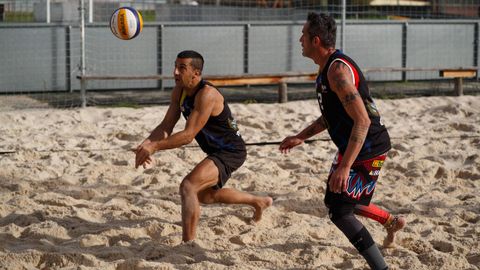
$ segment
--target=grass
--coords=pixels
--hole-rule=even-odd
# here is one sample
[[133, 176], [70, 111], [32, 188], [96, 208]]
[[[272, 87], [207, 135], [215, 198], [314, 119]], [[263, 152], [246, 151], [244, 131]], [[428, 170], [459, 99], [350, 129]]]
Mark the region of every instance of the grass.
[[18, 12], [6, 11], [4, 15], [4, 22], [33, 22], [34, 20], [34, 16], [33, 12]]
[[152, 22], [156, 21], [156, 15], [155, 10], [139, 10], [140, 14], [141, 14], [144, 21], [145, 22]]

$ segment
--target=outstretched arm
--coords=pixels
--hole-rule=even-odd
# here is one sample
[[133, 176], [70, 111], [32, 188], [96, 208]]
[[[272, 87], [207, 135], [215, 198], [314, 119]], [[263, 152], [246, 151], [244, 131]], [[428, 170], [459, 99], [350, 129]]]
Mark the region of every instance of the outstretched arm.
[[195, 137], [205, 125], [212, 113], [214, 107], [218, 98], [216, 91], [208, 91], [212, 89], [202, 89], [197, 95], [195, 101], [194, 108], [191, 113], [186, 123], [184, 130], [177, 132], [166, 138], [162, 140], [155, 142], [155, 151], [160, 150], [176, 148], [189, 143], [192, 142]]
[[194, 108], [189, 117], [186, 123], [185, 129], [176, 133], [174, 133], [169, 136], [164, 137], [158, 140], [154, 140], [143, 146], [141, 150], [136, 152], [136, 167], [141, 165], [155, 152], [161, 150], [176, 148], [186, 144], [190, 143], [205, 125], [213, 111], [214, 107], [218, 104], [218, 100], [220, 97], [216, 91], [211, 91], [211, 89], [204, 89], [198, 93], [195, 100]]
[[180, 110], [179, 103], [182, 89], [178, 87], [175, 87], [172, 92], [171, 97], [171, 101], [169, 107], [165, 116], [161, 123], [153, 130], [149, 136], [145, 141], [158, 141], [166, 138], [172, 133], [173, 129], [178, 121], [180, 116]]
[[346, 190], [347, 181], [350, 169], [353, 163], [357, 157], [363, 145], [368, 132], [369, 128], [371, 122], [360, 95], [354, 84], [352, 77], [352, 72], [347, 65], [338, 61], [333, 63], [329, 70], [327, 75], [332, 89], [337, 95], [341, 101], [344, 108], [353, 121], [353, 126], [347, 147], [340, 164], [336, 171], [332, 175], [331, 179], [329, 183], [330, 189], [334, 192], [340, 193]]
[[178, 120], [180, 116], [179, 100], [181, 93], [181, 88], [175, 87], [172, 92], [171, 97], [171, 101], [168, 110], [162, 121], [141, 144], [132, 150], [136, 155], [135, 167], [138, 168], [138, 166], [143, 165], [145, 168], [145, 163], [149, 164], [151, 162], [150, 153], [150, 148], [152, 144], [152, 141], [156, 141], [164, 139], [168, 137], [172, 132], [174, 127]]
[[326, 129], [327, 127], [325, 120], [323, 116], [322, 116], [316, 120], [306, 128], [296, 135], [287, 137], [282, 141], [279, 147], [280, 151], [285, 154], [289, 152], [292, 148], [301, 144], [307, 139], [315, 135], [320, 133]]

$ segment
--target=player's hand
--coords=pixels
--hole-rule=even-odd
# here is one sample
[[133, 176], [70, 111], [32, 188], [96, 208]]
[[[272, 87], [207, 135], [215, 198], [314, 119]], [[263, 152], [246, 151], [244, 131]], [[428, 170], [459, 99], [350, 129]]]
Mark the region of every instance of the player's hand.
[[290, 137], [286, 137], [281, 143], [279, 147], [280, 152], [284, 154], [285, 154], [289, 153], [292, 148], [297, 146], [303, 143], [305, 141], [295, 136], [288, 136]]
[[332, 174], [330, 177], [329, 184], [329, 190], [335, 193], [339, 193], [346, 192], [347, 188], [347, 183], [350, 173], [350, 168], [339, 166]]
[[136, 154], [135, 161], [135, 168], [137, 168], [142, 165], [146, 169], [146, 165], [151, 163], [152, 161], [151, 155], [155, 152], [154, 151], [153, 144], [149, 141], [144, 141], [141, 145], [136, 148], [131, 150]]

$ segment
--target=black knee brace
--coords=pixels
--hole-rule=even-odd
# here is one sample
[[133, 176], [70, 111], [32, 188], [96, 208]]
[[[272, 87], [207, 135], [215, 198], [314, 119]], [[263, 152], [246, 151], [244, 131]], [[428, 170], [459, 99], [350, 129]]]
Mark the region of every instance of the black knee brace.
[[375, 244], [370, 234], [364, 226], [352, 239], [349, 239], [356, 249], [361, 253], [369, 248], [373, 245]]

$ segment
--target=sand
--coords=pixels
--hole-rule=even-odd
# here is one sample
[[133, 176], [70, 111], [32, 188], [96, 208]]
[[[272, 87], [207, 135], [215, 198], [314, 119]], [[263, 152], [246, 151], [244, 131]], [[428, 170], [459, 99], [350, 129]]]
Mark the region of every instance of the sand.
[[[195, 242], [181, 244], [181, 237], [179, 184], [183, 178], [204, 155], [194, 143], [187, 147], [155, 153], [155, 164], [146, 169], [134, 169], [134, 155], [128, 149], [139, 144], [161, 120], [168, 107], [158, 106], [143, 108], [111, 108], [15, 110], [0, 113], [0, 269], [368, 269], [364, 260], [328, 218], [327, 210], [323, 203], [326, 177], [336, 150], [326, 133], [316, 137], [317, 141], [300, 146], [287, 155], [278, 152], [278, 145], [248, 146], [248, 158], [244, 166], [234, 173], [227, 186], [261, 195], [270, 195], [274, 200], [273, 206], [265, 211], [262, 221], [255, 225], [251, 224], [252, 208], [239, 205], [212, 205], [203, 207]], [[408, 225], [399, 235], [394, 248], [381, 248], [386, 231], [379, 223], [361, 218], [380, 247], [391, 269], [480, 269], [480, 96], [464, 96], [460, 97], [427, 97], [376, 101], [392, 139], [393, 147], [382, 171], [373, 202], [407, 219]], [[243, 137], [248, 143], [281, 141], [285, 136], [294, 134], [316, 119], [320, 114], [315, 99], [278, 104], [231, 104]], [[184, 121], [180, 119], [176, 129], [184, 128]]]

